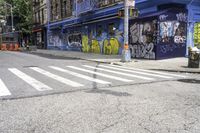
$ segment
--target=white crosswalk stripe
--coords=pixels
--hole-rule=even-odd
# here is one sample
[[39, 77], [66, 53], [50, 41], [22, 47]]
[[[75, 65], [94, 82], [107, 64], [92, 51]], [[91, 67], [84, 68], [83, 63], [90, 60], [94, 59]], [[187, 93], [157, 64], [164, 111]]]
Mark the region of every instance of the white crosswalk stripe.
[[148, 73], [131, 70], [128, 70], [124, 68], [122, 69], [123, 68], [118, 68], [113, 66], [99, 65], [98, 66], [111, 69], [118, 70], [126, 72], [135, 73], [145, 75], [156, 77], [164, 78], [168, 79], [172, 78], [172, 77], [161, 75]]
[[127, 82], [131, 82], [134, 80], [130, 80], [128, 79], [122, 78], [115, 76], [113, 76], [101, 73], [89, 70], [83, 69], [78, 67], [72, 66], [68, 66], [66, 67], [70, 68], [81, 71], [86, 72], [93, 74], [94, 74], [104, 77], [117, 80], [120, 81]]
[[115, 65], [109, 65], [112, 66], [122, 68], [129, 69], [130, 70], [134, 70], [146, 72], [159, 74], [164, 75], [176, 77], [179, 77], [186, 78], [187, 76], [180, 75], [168, 73], [156, 71], [154, 70], [148, 70], [144, 69], [134, 68], [127, 67]]
[[98, 70], [102, 70], [103, 71], [112, 73], [121, 75], [131, 77], [142, 79], [149, 80], [156, 80], [153, 78], [145, 77], [131, 74], [124, 73], [116, 71], [108, 70], [109, 69], [104, 69], [96, 67], [89, 66], [87, 65], [82, 65], [85, 67], [94, 69]]
[[[36, 67], [28, 67], [30, 68], [25, 71], [30, 72], [30, 74], [35, 74], [33, 73], [38, 72], [37, 79], [34, 78], [21, 70], [19, 70], [16, 68], [8, 68], [9, 71], [16, 76], [27, 83], [30, 86], [37, 90], [33, 92], [37, 93], [38, 90], [40, 94], [42, 90], [46, 92], [45, 93], [57, 91], [61, 91], [62, 87], [63, 89], [65, 88], [61, 85], [58, 90], [54, 90], [54, 89], [48, 86], [48, 85], [52, 86], [57, 87], [60, 82], [68, 86], [77, 88], [86, 86], [90, 88], [91, 87], [93, 87], [93, 84], [88, 84], [88, 82], [96, 83], [98, 84], [94, 84], [98, 87], [102, 87], [102, 85], [121, 85], [124, 83], [122, 82], [130, 83], [134, 83], [136, 82], [141, 83], [146, 82], [146, 80], [154, 81], [156, 80], [169, 79], [184, 78], [187, 76], [174, 74], [173, 73], [161, 72], [152, 70], [148, 70], [123, 66], [100, 64], [98, 66], [90, 65], [68, 66], [65, 66], [65, 68], [63, 68], [55, 66], [48, 66], [48, 70], [42, 68]], [[13, 85], [6, 85], [0, 78], [0, 98], [6, 96], [12, 95], [15, 96], [13, 94], [16, 90], [13, 92], [9, 90], [9, 87]], [[47, 85], [43, 83], [38, 79], [42, 78], [44, 78], [48, 80], [50, 79], [48, 78], [53, 79], [58, 82], [58, 84], [54, 84], [57, 82], [50, 83], [52, 82], [46, 82], [49, 83]], [[23, 91], [22, 95], [27, 91], [29, 96], [30, 90], [21, 90]], [[59, 74], [54, 74], [53, 72], [58, 73], [62, 74], [64, 76], [60, 76]], [[79, 83], [80, 79], [82, 79], [81, 83]], [[26, 86], [24, 83], [22, 85]], [[26, 88], [24, 87], [19, 87], [22, 88]], [[52, 73], [51, 70], [53, 71]], [[21, 92], [16, 92], [19, 93]]]
[[65, 84], [73, 87], [80, 87], [85, 86], [81, 84], [70, 80], [62, 77], [49, 72], [44, 70], [37, 67], [32, 67], [29, 69], [31, 69], [39, 73], [51, 78]]
[[50, 88], [50, 87], [35, 79], [31, 77], [26, 74], [15, 68], [9, 68], [8, 70], [24, 81], [30, 85], [37, 90], [40, 91], [52, 90], [52, 88]]
[[85, 76], [85, 75], [74, 72], [64, 69], [54, 66], [48, 66], [51, 68], [59, 71], [62, 72], [75, 76], [81, 78], [91, 81], [96, 82], [102, 84], [112, 84], [109, 82], [105, 81], [94, 78], [88, 77], [90, 76]]
[[10, 91], [8, 89], [1, 79], [0, 80], [0, 96], [7, 96], [11, 95]]

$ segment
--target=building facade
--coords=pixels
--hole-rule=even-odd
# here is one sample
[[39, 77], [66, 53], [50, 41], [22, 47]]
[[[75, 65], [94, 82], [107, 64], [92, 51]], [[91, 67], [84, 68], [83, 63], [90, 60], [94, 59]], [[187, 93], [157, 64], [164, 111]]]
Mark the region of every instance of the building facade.
[[38, 48], [42, 48], [43, 49], [47, 47], [47, 43], [46, 40], [47, 42], [46, 33], [47, 33], [45, 25], [47, 24], [47, 9], [46, 0], [34, 0], [32, 1], [33, 3], [33, 31], [32, 29], [33, 35], [33, 40], [34, 46], [35, 44]]
[[[70, 50], [84, 52], [90, 52], [102, 54], [122, 54], [123, 44], [124, 19], [118, 16], [118, 11], [123, 8], [123, 0], [79, 0], [75, 1], [66, 0], [66, 4], [62, 1], [55, 1], [53, 0], [49, 2], [49, 22], [46, 26], [48, 35], [47, 40], [47, 48], [51, 49]], [[196, 0], [190, 0], [178, 1], [170, 0], [166, 1], [162, 0], [136, 0], [136, 6], [139, 10], [140, 14], [138, 18], [130, 18], [129, 25], [129, 43], [131, 54], [133, 58], [157, 59], [161, 59], [185, 56], [187, 53], [187, 46], [199, 46], [200, 32], [199, 24], [200, 20], [200, 1]], [[69, 11], [70, 13], [66, 16], [64, 11]]]

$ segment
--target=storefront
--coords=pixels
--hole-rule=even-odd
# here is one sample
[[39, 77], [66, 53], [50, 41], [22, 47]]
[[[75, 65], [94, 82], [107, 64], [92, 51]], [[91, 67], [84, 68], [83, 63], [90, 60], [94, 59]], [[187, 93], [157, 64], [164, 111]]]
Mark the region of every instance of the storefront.
[[32, 32], [33, 32], [33, 45], [37, 46], [37, 48], [42, 49], [46, 49], [46, 44], [45, 46], [46, 42], [46, 28], [42, 26], [40, 27], [34, 28]]

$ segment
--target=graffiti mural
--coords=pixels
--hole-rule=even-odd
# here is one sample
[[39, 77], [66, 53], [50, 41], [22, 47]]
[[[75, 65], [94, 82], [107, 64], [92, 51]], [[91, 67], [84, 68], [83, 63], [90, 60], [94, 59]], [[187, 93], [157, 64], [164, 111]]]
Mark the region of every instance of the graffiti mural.
[[103, 43], [104, 48], [103, 46], [103, 53], [105, 54], [109, 54], [107, 55], [112, 54], [118, 54], [119, 50], [120, 44], [116, 38], [112, 38], [108, 39], [105, 39]]
[[98, 41], [94, 39], [93, 41], [92, 39], [91, 50], [89, 50], [93, 53], [100, 53], [101, 52], [99, 42]]
[[54, 46], [52, 47], [59, 48], [61, 45], [62, 47], [62, 38], [61, 34], [58, 33], [60, 32], [51, 32], [53, 33], [49, 33], [49, 37], [48, 38], [49, 42], [49, 46]]
[[194, 45], [200, 49], [200, 23], [195, 23], [194, 28]]
[[157, 47], [157, 59], [160, 59], [174, 57], [180, 57], [185, 56], [186, 49], [187, 33], [187, 22], [186, 24], [187, 18], [187, 13], [185, 12], [174, 11], [172, 12], [165, 13], [169, 16], [165, 19], [160, 19], [162, 18], [160, 14], [159, 18], [160, 22], [159, 23], [159, 31]]
[[69, 34], [67, 37], [68, 43], [68, 47], [71, 48], [76, 48], [81, 50], [82, 46], [82, 38], [81, 33], [71, 33], [73, 34]]
[[141, 58], [151, 59], [155, 59], [155, 50], [154, 48], [156, 43], [157, 29], [157, 22], [155, 19], [154, 21], [148, 22], [143, 22], [130, 24], [130, 48], [132, 57]]
[[[100, 28], [96, 30], [92, 29], [89, 29], [89, 32], [83, 34], [82, 37], [82, 51], [85, 52], [100, 53], [109, 55], [112, 54], [119, 54], [120, 48], [121, 48], [121, 44], [123, 41], [123, 31], [118, 28], [114, 29], [112, 33], [112, 36], [109, 36], [109, 33], [102, 27], [106, 27], [107, 26], [106, 22], [103, 26], [103, 24], [99, 24], [95, 27]], [[88, 25], [88, 28], [94, 28], [94, 26], [89, 27]], [[96, 32], [98, 33], [95, 33]]]
[[88, 36], [87, 35], [83, 35], [82, 38], [82, 51], [85, 52], [89, 52], [90, 48], [89, 44], [88, 43]]
[[163, 43], [170, 43], [172, 42], [178, 44], [186, 43], [186, 25], [187, 24], [176, 21], [169, 21], [165, 22], [160, 22], [160, 41]]
[[56, 32], [52, 32], [48, 35], [49, 39], [49, 48], [56, 48], [53, 46], [56, 46], [63, 49], [77, 51], [97, 53], [100, 54], [100, 53], [105, 54], [121, 54], [122, 52], [122, 47], [121, 47], [123, 43], [123, 19], [122, 21], [118, 19], [112, 19], [114, 20], [105, 21], [97, 23], [93, 23], [88, 25], [80, 26], [76, 27], [64, 28], [61, 30], [57, 30]]

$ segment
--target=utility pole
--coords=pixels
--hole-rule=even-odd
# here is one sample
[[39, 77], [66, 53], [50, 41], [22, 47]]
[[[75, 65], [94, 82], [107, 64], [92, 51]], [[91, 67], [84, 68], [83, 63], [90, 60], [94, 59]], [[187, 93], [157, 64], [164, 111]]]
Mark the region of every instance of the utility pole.
[[128, 62], [131, 61], [131, 56], [129, 48], [129, 29], [128, 31], [129, 25], [129, 7], [131, 6], [135, 6], [135, 0], [125, 0], [124, 5], [124, 45], [122, 53], [122, 60], [120, 61], [124, 62]]
[[6, 7], [7, 6], [10, 6], [11, 12], [11, 23], [12, 33], [14, 30], [13, 24], [14, 26], [13, 17], [13, 8], [11, 4], [5, 2]]

